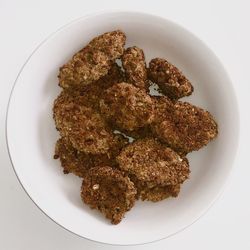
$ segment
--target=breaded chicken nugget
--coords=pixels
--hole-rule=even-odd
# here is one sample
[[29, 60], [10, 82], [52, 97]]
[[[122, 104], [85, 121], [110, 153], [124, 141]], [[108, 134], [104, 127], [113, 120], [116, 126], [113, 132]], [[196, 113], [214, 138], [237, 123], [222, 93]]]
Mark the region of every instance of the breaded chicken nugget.
[[103, 98], [100, 102], [100, 107], [102, 115], [108, 119], [111, 123], [117, 125], [118, 128], [130, 131], [143, 127], [152, 122], [154, 113], [154, 106], [150, 96], [144, 91], [128, 83], [119, 83], [106, 90]]
[[147, 91], [149, 86], [147, 78], [147, 72], [145, 58], [143, 50], [135, 46], [134, 47], [130, 47], [125, 50], [123, 55], [121, 58], [123, 67], [125, 71], [126, 77], [126, 81], [133, 84], [134, 85], [139, 88], [143, 89]]
[[[80, 177], [84, 177], [90, 168], [95, 166], [92, 155], [76, 150], [67, 139], [60, 138], [57, 142], [56, 145], [54, 158], [57, 159], [59, 158], [65, 174], [72, 173]], [[95, 156], [99, 159], [99, 154]], [[103, 155], [102, 153], [101, 158]]]
[[87, 176], [84, 179], [82, 184], [81, 195], [83, 202], [89, 205], [93, 209], [97, 209], [106, 216], [106, 218], [110, 219], [112, 224], [118, 224], [123, 218], [125, 213], [130, 210], [133, 206], [135, 201], [136, 190], [133, 183], [120, 171], [107, 166], [102, 167], [90, 169]]
[[91, 154], [87, 154], [83, 152], [76, 150], [67, 139], [61, 138], [57, 141], [55, 149], [55, 153], [54, 158], [57, 159], [59, 158], [65, 174], [72, 173], [80, 177], [84, 177], [87, 173], [90, 168], [95, 167], [101, 166], [109, 164], [111, 166], [116, 166], [117, 164], [115, 158], [119, 153], [124, 146], [127, 145], [128, 141], [126, 138], [121, 135], [115, 135], [114, 140], [114, 144], [112, 148], [108, 153], [95, 155]]
[[[168, 99], [158, 98], [159, 107], [155, 102], [155, 109], [158, 113], [156, 117], [159, 117], [151, 125], [153, 132], [157, 135], [159, 139], [168, 144], [171, 148], [180, 153], [186, 154], [192, 151], [197, 150], [206, 145], [213, 139], [217, 136], [218, 132], [217, 124], [212, 116], [209, 112], [204, 110], [189, 103], [185, 102], [177, 102], [172, 109], [167, 100]], [[164, 112], [164, 101], [167, 108]]]
[[150, 60], [148, 74], [150, 80], [159, 85], [161, 91], [170, 98], [173, 99], [178, 99], [182, 97], [191, 95], [193, 91], [193, 87], [191, 83], [182, 73], [179, 69], [172, 64], [167, 61], [168, 60], [157, 58]]
[[190, 171], [188, 162], [186, 158], [182, 158], [175, 152], [171, 149], [160, 143], [154, 138], [146, 138], [144, 139], [140, 139], [125, 147], [117, 157], [117, 161], [121, 170], [126, 172], [134, 178], [147, 185], [147, 187], [151, 188], [158, 185], [176, 185], [184, 182], [188, 178]]
[[97, 80], [101, 77], [107, 74], [114, 60], [118, 58], [123, 54], [126, 37], [124, 33], [119, 30], [115, 30], [117, 31], [108, 32], [101, 35], [91, 40], [89, 44], [81, 50], [75, 54], [71, 60], [60, 68], [59, 75], [59, 84], [62, 88], [66, 88], [74, 86], [83, 86]]
[[60, 133], [62, 137], [66, 137], [77, 150], [82, 151], [86, 153], [98, 154], [103, 153], [107, 153], [112, 146], [114, 136], [112, 132], [106, 124], [100, 114], [96, 112], [92, 109], [81, 104], [81, 98], [78, 96], [77, 98], [63, 91], [57, 98], [54, 103], [54, 107], [53, 109], [56, 126]]

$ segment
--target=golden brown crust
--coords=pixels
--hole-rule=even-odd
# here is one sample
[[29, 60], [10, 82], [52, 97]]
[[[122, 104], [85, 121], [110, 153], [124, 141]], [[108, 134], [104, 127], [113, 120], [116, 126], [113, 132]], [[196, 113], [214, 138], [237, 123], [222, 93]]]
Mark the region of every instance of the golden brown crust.
[[136, 190], [133, 184], [128, 177], [118, 170], [107, 166], [102, 167], [90, 169], [87, 176], [84, 179], [82, 185], [81, 195], [83, 202], [89, 205], [93, 209], [97, 209], [104, 214], [106, 218], [110, 219], [112, 224], [118, 224], [123, 218], [125, 213], [130, 210], [133, 206], [135, 201]]
[[149, 188], [153, 187], [157, 185], [176, 185], [184, 182], [188, 178], [190, 171], [188, 162], [186, 158], [182, 158], [175, 152], [171, 149], [160, 143], [156, 139], [150, 138], [146, 138], [144, 139], [140, 139], [125, 147], [117, 157], [117, 161], [119, 165], [119, 168], [140, 181], [146, 184]]
[[121, 58], [123, 67], [125, 71], [126, 77], [126, 81], [133, 84], [134, 85], [139, 88], [143, 89], [147, 91], [149, 86], [147, 78], [147, 72], [145, 58], [143, 50], [135, 46], [134, 47], [130, 47], [125, 50], [123, 55]]
[[74, 55], [72, 59], [67, 63], [60, 68], [59, 75], [59, 85], [63, 88], [68, 88], [74, 86], [83, 86], [87, 85], [103, 76], [107, 74], [114, 60], [118, 58], [123, 54], [126, 37], [124, 33], [119, 30], [115, 30], [117, 31], [108, 32], [101, 35], [97, 37], [90, 41], [88, 45]]
[[140, 197], [142, 201], [146, 200], [156, 202], [163, 200], [170, 197], [177, 197], [180, 191], [180, 184], [176, 184], [178, 185], [157, 186], [150, 188], [144, 185], [140, 190]]
[[[57, 159], [59, 158], [65, 174], [72, 173], [80, 177], [84, 177], [90, 168], [95, 166], [95, 162], [94, 159], [99, 158], [97, 159], [101, 158], [107, 155], [96, 155], [95, 158], [91, 154], [87, 154], [83, 152], [76, 150], [67, 139], [60, 138], [57, 142], [56, 145], [54, 158]], [[102, 162], [102, 159], [99, 161]]]
[[99, 154], [108, 152], [112, 145], [114, 137], [111, 131], [99, 113], [96, 112], [92, 109], [83, 105], [82, 104], [82, 100], [80, 96], [75, 97], [64, 90], [55, 100], [53, 109], [56, 126], [60, 133], [62, 137], [66, 137], [77, 150], [82, 151], [86, 153]]
[[151, 97], [154, 103], [154, 108], [155, 106], [154, 112], [155, 114], [153, 123], [158, 123], [167, 119], [170, 119], [174, 114], [174, 104], [175, 104], [172, 100], [165, 96], [153, 96]]
[[112, 149], [108, 153], [95, 155], [91, 154], [87, 154], [83, 152], [76, 150], [67, 139], [61, 138], [57, 141], [55, 149], [55, 153], [54, 158], [57, 159], [59, 158], [65, 174], [72, 173], [80, 177], [86, 176], [88, 170], [93, 167], [103, 166], [104, 165], [117, 166], [116, 157], [124, 146], [128, 144], [128, 140], [121, 135], [115, 135], [115, 141]]
[[176, 197], [180, 194], [181, 184], [173, 185], [158, 185], [151, 187], [148, 186], [147, 183], [139, 180], [137, 178], [135, 175], [129, 175], [129, 176], [131, 180], [134, 184], [137, 190], [136, 199], [140, 199], [144, 201], [148, 201], [157, 202], [166, 199], [170, 197]]
[[[179, 153], [186, 154], [192, 151], [197, 150], [206, 145], [213, 139], [217, 136], [218, 132], [218, 128], [216, 123], [214, 119], [210, 113], [189, 103], [185, 102], [178, 102], [173, 105], [169, 103], [167, 99], [161, 98], [156, 99], [155, 107], [158, 113], [158, 119], [150, 126], [159, 139], [168, 144], [172, 148]], [[157, 107], [157, 103], [159, 104]], [[164, 107], [166, 108], [164, 111]]]
[[117, 127], [125, 130], [132, 131], [138, 129], [147, 125], [151, 123], [153, 119], [154, 111], [154, 106], [153, 102], [150, 97], [145, 91], [138, 88], [128, 83], [119, 83], [106, 90], [105, 94], [102, 100], [100, 100], [100, 107], [102, 115], [107, 119], [113, 124], [117, 125]]
[[155, 58], [150, 61], [149, 66], [148, 74], [150, 80], [158, 84], [160, 88], [161, 91], [170, 98], [173, 99], [178, 99], [182, 97], [191, 95], [193, 91], [193, 87], [191, 83], [182, 73], [179, 69], [172, 64], [167, 61], [167, 60], [159, 58]]
[[76, 98], [80, 98], [81, 100], [81, 104], [94, 109], [95, 110], [99, 112], [100, 111], [99, 104], [100, 99], [103, 98], [104, 93], [105, 89], [106, 89], [113, 86], [114, 84], [119, 83], [124, 81], [125, 77], [123, 72], [119, 66], [116, 63], [111, 66], [111, 69], [107, 72], [109, 73], [96, 81], [83, 87], [72, 87], [67, 89], [68, 93], [75, 96]]

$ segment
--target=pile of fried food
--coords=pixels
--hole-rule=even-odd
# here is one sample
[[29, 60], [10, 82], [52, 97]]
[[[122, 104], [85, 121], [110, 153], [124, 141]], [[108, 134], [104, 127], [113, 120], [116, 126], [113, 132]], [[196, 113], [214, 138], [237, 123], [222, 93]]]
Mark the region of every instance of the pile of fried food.
[[[171, 197], [177, 197], [182, 183], [189, 178], [190, 170], [186, 156], [190, 151], [198, 150], [214, 138], [218, 132], [217, 125], [210, 113], [187, 102], [178, 101], [182, 97], [190, 95], [193, 91], [193, 87], [189, 80], [183, 75], [179, 69], [165, 59], [156, 58], [151, 60], [147, 69], [143, 50], [135, 46], [124, 49], [126, 37], [122, 31], [118, 30], [102, 34], [90, 41], [88, 45], [75, 54], [72, 59], [60, 68], [59, 75], [59, 85], [63, 90], [54, 102], [53, 115], [57, 129], [62, 137], [57, 141], [54, 158], [59, 158], [65, 174], [72, 173], [82, 178], [81, 197], [84, 203], [104, 214], [114, 224], [118, 224], [123, 218], [125, 213], [131, 209], [137, 199], [146, 200], [156, 202]], [[157, 84], [161, 95], [150, 95], [150, 87]], [[118, 66], [120, 59], [122, 67]]]

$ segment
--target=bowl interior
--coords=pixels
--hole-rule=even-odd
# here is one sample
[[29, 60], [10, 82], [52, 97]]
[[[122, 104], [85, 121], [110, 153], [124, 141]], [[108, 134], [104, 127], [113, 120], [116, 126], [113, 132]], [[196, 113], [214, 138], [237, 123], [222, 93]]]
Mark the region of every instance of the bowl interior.
[[[238, 128], [238, 118], [237, 105], [230, 81], [221, 64], [212, 52], [198, 39], [186, 30], [171, 22], [161, 18], [141, 13], [113, 12], [93, 15], [78, 20], [62, 28], [43, 43], [30, 58], [17, 79], [10, 102], [7, 121], [7, 136], [10, 155], [17, 175], [24, 188], [35, 203], [52, 219], [65, 228], [79, 235], [96, 241], [114, 244], [136, 244], [150, 242], [166, 237], [179, 231], [193, 222], [202, 215], [217, 197], [230, 171], [237, 146]], [[182, 70], [194, 85], [194, 94], [186, 100], [210, 111], [218, 122], [219, 128], [219, 137], [201, 150], [188, 155], [191, 168], [191, 177], [183, 186], [179, 197], [168, 199], [158, 203], [144, 202], [138, 202], [119, 225], [113, 226], [97, 212], [82, 204], [80, 197], [81, 179], [72, 175], [64, 175], [58, 161], [53, 160], [54, 145], [58, 137], [52, 117], [52, 109], [53, 101], [60, 92], [57, 77], [59, 67], [70, 59], [73, 54], [80, 49], [93, 37], [107, 31], [121, 29], [127, 34], [127, 41], [126, 46], [136, 45], [144, 50], [147, 61], [155, 57], [161, 57], [166, 58]]]

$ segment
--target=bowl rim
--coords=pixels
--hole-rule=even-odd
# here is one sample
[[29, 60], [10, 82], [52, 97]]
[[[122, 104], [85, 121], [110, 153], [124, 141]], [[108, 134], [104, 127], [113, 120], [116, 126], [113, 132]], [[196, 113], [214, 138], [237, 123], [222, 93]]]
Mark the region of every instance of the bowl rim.
[[[202, 40], [187, 28], [181, 25], [174, 21], [168, 19], [161, 15], [156, 14], [152, 14], [148, 12], [144, 11], [140, 11], [116, 9], [106, 10], [95, 11], [84, 15], [74, 19], [61, 26], [50, 34], [46, 36], [46, 38], [39, 43], [27, 58], [20, 69], [14, 82], [10, 93], [7, 105], [7, 109], [5, 119], [5, 137], [8, 155], [14, 172], [22, 188], [33, 203], [44, 215], [63, 229], [78, 237], [82, 239], [88, 240], [92, 242], [97, 243], [114, 246], [131, 246], [144, 245], [157, 242], [168, 238], [177, 234], [181, 232], [192, 225], [205, 215], [215, 203], [223, 193], [232, 173], [237, 155], [239, 145], [240, 125], [240, 115], [238, 102], [234, 84], [233, 84], [229, 75], [221, 61], [208, 45]], [[95, 240], [84, 236], [72, 231], [61, 224], [48, 215], [33, 199], [25, 188], [16, 171], [11, 155], [9, 143], [8, 138], [8, 125], [9, 109], [11, 104], [12, 96], [19, 78], [23, 70], [28, 63], [32, 57], [43, 45], [57, 34], [66, 28], [76, 23], [85, 19], [92, 18], [103, 15], [114, 14], [114, 13], [119, 14], [128, 15], [132, 14], [141, 15], [147, 16], [151, 18], [156, 18], [163, 21], [168, 22], [188, 33], [201, 43], [217, 60], [224, 72], [227, 77], [231, 90], [231, 94], [234, 100], [235, 110], [236, 111], [234, 115], [236, 116], [235, 123], [236, 128], [235, 131], [235, 151], [230, 169], [221, 188], [217, 194], [206, 208], [202, 210], [192, 222], [184, 226], [177, 231], [155, 240], [130, 244], [109, 243], [107, 242]]]

